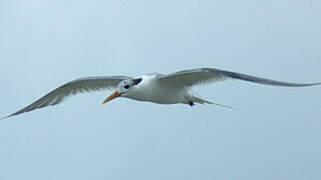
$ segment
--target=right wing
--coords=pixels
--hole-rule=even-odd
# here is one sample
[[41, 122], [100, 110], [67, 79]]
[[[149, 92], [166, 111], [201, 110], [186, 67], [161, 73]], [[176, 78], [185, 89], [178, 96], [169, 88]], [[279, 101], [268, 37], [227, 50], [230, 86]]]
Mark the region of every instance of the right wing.
[[33, 103], [16, 112], [5, 117], [1, 119], [0, 120], [13, 116], [40, 108], [61, 103], [62, 101], [66, 99], [66, 97], [80, 93], [95, 91], [107, 89], [116, 88], [119, 82], [126, 79], [130, 78], [131, 77], [121, 76], [105, 76], [101, 77], [89, 77], [77, 79], [73, 81], [67, 83], [55, 89]]

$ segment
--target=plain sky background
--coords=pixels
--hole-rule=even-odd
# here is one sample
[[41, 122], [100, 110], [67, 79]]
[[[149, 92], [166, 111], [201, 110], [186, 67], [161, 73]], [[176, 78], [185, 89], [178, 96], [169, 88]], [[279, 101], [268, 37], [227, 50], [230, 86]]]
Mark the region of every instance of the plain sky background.
[[[293, 88], [279, 88], [238, 81], [227, 81], [194, 88], [202, 97], [212, 101], [237, 107], [233, 110], [211, 105], [190, 107], [185, 105], [161, 105], [139, 102], [121, 98], [104, 105], [100, 104], [111, 92], [105, 91], [74, 96], [60, 105], [35, 111], [0, 121], [0, 180], [11, 180], [30, 179], [34, 180], [103, 179], [124, 180], [128, 179], [147, 180], [182, 179], [186, 180], [239, 179], [301, 179], [321, 180], [321, 87]], [[321, 82], [321, 0], [271, 0], [267, 1], [211, 0], [164, 0], [160, 1], [144, 0], [87, 0], [0, 0], [0, 78], [1, 86], [0, 115], [5, 116], [27, 105], [51, 90], [71, 80], [84, 76], [121, 75], [135, 76], [151, 72], [170, 73], [180, 70], [203, 67], [218, 68], [291, 82]]]

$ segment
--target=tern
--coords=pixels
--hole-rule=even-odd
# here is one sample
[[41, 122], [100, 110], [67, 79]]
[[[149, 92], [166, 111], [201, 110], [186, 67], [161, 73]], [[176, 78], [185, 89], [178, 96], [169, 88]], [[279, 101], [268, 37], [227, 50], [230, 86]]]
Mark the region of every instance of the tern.
[[144, 101], [161, 104], [186, 104], [192, 106], [196, 103], [203, 104], [214, 104], [229, 107], [229, 106], [214, 103], [204, 99], [197, 95], [191, 88], [195, 85], [197, 85], [216, 82], [221, 80], [234, 79], [242, 80], [267, 85], [289, 87], [300, 87], [321, 85], [321, 83], [311, 83], [307, 84], [283, 82], [240, 73], [210, 68], [199, 68], [197, 69], [185, 70], [166, 75], [155, 73], [146, 74], [138, 77], [118, 76], [110, 76], [88, 77], [77, 79], [69, 82], [55, 89], [33, 103], [12, 114], [11, 114], [1, 119], [3, 119], [48, 106], [59, 104], [69, 96], [81, 93], [109, 89], [114, 89], [114, 92], [103, 101], [103, 104], [108, 102], [118, 97], [123, 97], [140, 101]]

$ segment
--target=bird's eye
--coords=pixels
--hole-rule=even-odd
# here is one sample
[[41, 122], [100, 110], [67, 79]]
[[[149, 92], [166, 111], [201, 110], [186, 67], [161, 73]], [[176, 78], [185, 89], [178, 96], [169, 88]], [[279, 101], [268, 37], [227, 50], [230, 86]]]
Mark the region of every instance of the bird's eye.
[[127, 89], [131, 86], [128, 85], [125, 85], [124, 88]]

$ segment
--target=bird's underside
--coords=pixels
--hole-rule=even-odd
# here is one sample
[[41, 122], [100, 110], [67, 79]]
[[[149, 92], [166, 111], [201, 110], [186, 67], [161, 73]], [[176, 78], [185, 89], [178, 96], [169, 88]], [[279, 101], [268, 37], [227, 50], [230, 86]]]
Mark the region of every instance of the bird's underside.
[[[279, 81], [233, 72], [209, 68], [202, 68], [198, 69], [194, 69], [181, 71], [166, 75], [153, 74], [145, 75], [135, 78], [124, 76], [113, 76], [93, 77], [81, 78], [67, 83], [55, 89], [33, 103], [14, 113], [2, 118], [3, 119], [23, 113], [48, 106], [59, 104], [69, 96], [81, 93], [101, 90], [110, 89], [115, 89], [115, 92], [104, 101], [106, 102], [117, 97], [121, 96], [135, 99], [135, 93], [139, 92], [139, 97], [141, 101], [150, 101], [156, 103], [158, 102], [147, 98], [153, 98], [154, 93], [161, 93], [157, 91], [157, 87], [165, 87], [166, 85], [167, 90], [159, 101], [165, 102], [164, 104], [168, 104], [183, 103], [192, 106], [196, 103], [212, 103], [198, 97], [188, 91], [184, 91], [181, 89], [190, 89], [192, 86], [200, 84], [211, 83], [218, 81], [230, 79], [235, 79], [267, 85], [285, 87], [302, 87], [320, 85], [321, 83], [311, 83], [307, 84], [297, 83], [291, 83]], [[177, 93], [179, 97], [173, 96], [168, 96], [168, 95]], [[167, 101], [172, 103], [166, 103]]]

